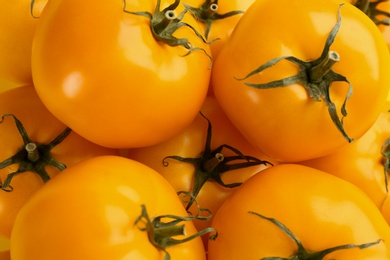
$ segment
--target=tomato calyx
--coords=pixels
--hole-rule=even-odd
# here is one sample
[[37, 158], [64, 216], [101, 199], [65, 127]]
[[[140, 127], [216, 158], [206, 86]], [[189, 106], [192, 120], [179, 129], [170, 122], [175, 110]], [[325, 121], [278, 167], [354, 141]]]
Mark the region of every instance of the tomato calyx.
[[386, 192], [388, 192], [388, 175], [390, 172], [390, 138], [389, 138], [385, 140], [385, 141], [382, 145], [381, 149], [381, 153], [383, 156], [384, 160], [383, 165], [384, 163], [384, 170], [385, 182]]
[[255, 215], [263, 219], [267, 220], [271, 222], [281, 229], [288, 237], [294, 241], [298, 248], [296, 254], [292, 256], [287, 258], [283, 257], [266, 257], [261, 260], [321, 260], [327, 255], [334, 252], [339, 250], [350, 249], [354, 248], [363, 249], [379, 244], [383, 239], [379, 239], [373, 242], [360, 244], [346, 244], [330, 248], [317, 252], [310, 252], [306, 250], [300, 240], [282, 223], [275, 219], [264, 216], [256, 212], [250, 211], [247, 213]]
[[[341, 3], [338, 12], [338, 17], [337, 22], [329, 34], [325, 44], [324, 48], [320, 57], [311, 61], [303, 61], [293, 56], [284, 56], [272, 59], [259, 67], [242, 78], [235, 77], [236, 80], [245, 80], [252, 76], [261, 72], [266, 69], [276, 65], [279, 61], [286, 60], [298, 66], [299, 67], [299, 71], [296, 75], [262, 84], [254, 84], [245, 82], [245, 85], [260, 89], [266, 89], [284, 87], [297, 83], [301, 83], [308, 92], [311, 98], [319, 102], [323, 100], [328, 108], [329, 115], [337, 128], [349, 143], [353, 141], [354, 139], [348, 136], [344, 129], [343, 122], [344, 119], [347, 115], [346, 104], [352, 93], [352, 85], [347, 78], [333, 71], [331, 67], [341, 59], [338, 53], [334, 51], [330, 51], [330, 47], [333, 43], [341, 25], [341, 19], [340, 10], [342, 5]], [[341, 81], [345, 82], [349, 85], [347, 94], [340, 110], [342, 118], [340, 119], [335, 105], [331, 99], [330, 94], [330, 89], [332, 82]]]
[[[186, 210], [188, 211], [204, 184], [208, 181], [215, 181], [220, 185], [227, 188], [233, 188], [241, 185], [241, 182], [225, 184], [221, 178], [222, 174], [228, 171], [259, 165], [272, 165], [272, 163], [257, 158], [252, 156], [245, 155], [235, 148], [226, 144], [221, 145], [214, 150], [211, 149], [212, 127], [210, 120], [208, 119], [200, 112], [200, 115], [207, 120], [208, 124], [206, 140], [204, 150], [200, 156], [195, 158], [182, 157], [177, 155], [165, 157], [162, 162], [165, 167], [169, 167], [169, 162], [165, 161], [168, 159], [173, 159], [181, 162], [193, 164], [195, 167], [194, 181], [192, 191], [190, 192], [191, 196], [186, 206]], [[233, 152], [236, 155], [230, 156], [225, 156], [223, 153], [223, 149], [227, 149]], [[233, 162], [240, 161], [237, 163]]]
[[[381, 3], [389, 1], [387, 0], [380, 0], [373, 2], [369, 0], [358, 0], [354, 5], [361, 10], [369, 17], [370, 17], [373, 22], [377, 25], [385, 25], [389, 26], [390, 24], [390, 13], [382, 10], [378, 9], [378, 5]], [[377, 19], [379, 18], [377, 17], [382, 15], [386, 17], [387, 18], [381, 19]]]
[[178, 38], [172, 35], [179, 29], [184, 26], [190, 28], [196, 35], [200, 39], [205, 43], [208, 44], [212, 43], [214, 40], [208, 43], [203, 37], [194, 27], [189, 24], [182, 21], [183, 17], [189, 11], [185, 8], [177, 17], [175, 11], [179, 4], [180, 4], [180, 0], [175, 0], [175, 2], [164, 9], [160, 11], [160, 4], [161, 0], [158, 0], [155, 8], [154, 15], [147, 11], [135, 12], [126, 10], [126, 0], [123, 0], [124, 4], [123, 11], [127, 13], [147, 17], [150, 21], [150, 28], [153, 35], [156, 40], [163, 43], [167, 44], [172, 47], [181, 46], [188, 50], [188, 52], [182, 56], [187, 56], [193, 51], [199, 50], [204, 52], [210, 60], [212, 60], [211, 56], [202, 48], [194, 47], [190, 41], [186, 38]]
[[[210, 236], [210, 239], [215, 239], [217, 232], [214, 228], [210, 227], [204, 229], [192, 235], [186, 237], [182, 239], [178, 239], [172, 238], [179, 235], [186, 236], [185, 224], [180, 224], [185, 221], [191, 221], [197, 219], [198, 216], [188, 216], [164, 215], [157, 216], [153, 218], [150, 218], [147, 212], [146, 206], [143, 203], [141, 206], [142, 211], [140, 216], [135, 221], [134, 225], [137, 225], [140, 230], [147, 232], [148, 238], [151, 244], [157, 248], [165, 253], [164, 260], [169, 260], [171, 255], [167, 252], [167, 248], [173, 246], [184, 243], [196, 238], [205, 234], [214, 232], [214, 234]], [[142, 222], [144, 226], [140, 226], [140, 222]]]
[[0, 163], [0, 170], [13, 164], [19, 164], [18, 170], [7, 175], [6, 179], [3, 181], [0, 180], [0, 188], [4, 191], [11, 192], [14, 188], [10, 185], [11, 181], [15, 176], [24, 172], [33, 172], [38, 174], [41, 178], [43, 182], [47, 182], [51, 178], [44, 167], [49, 165], [54, 167], [61, 171], [66, 168], [66, 165], [55, 160], [50, 153], [51, 149], [61, 143], [70, 133], [72, 129], [67, 128], [48, 144], [38, 144], [32, 141], [29, 137], [21, 121], [12, 114], [4, 114], [1, 119], [0, 124], [4, 122], [5, 117], [12, 117], [22, 138], [24, 145], [22, 149], [21, 149], [14, 155]]
[[213, 21], [221, 19], [223, 19], [236, 15], [244, 13], [244, 11], [239, 10], [235, 10], [222, 14], [218, 13], [218, 0], [207, 0], [199, 7], [193, 7], [185, 3], [182, 4], [187, 8], [194, 17], [196, 19], [202, 22], [206, 25], [206, 29], [204, 35], [206, 40], [208, 37]]

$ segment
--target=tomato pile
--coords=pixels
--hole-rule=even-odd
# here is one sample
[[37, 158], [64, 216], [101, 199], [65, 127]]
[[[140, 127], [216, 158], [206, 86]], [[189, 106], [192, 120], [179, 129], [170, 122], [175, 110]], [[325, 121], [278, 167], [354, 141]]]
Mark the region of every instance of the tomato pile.
[[301, 260], [342, 259], [390, 259], [390, 197], [389, 190], [390, 156], [390, 0], [384, 0], [112, 0], [108, 1], [76, 0], [22, 0], [17, 2], [4, 1], [1, 14], [5, 22], [0, 41], [0, 260], [105, 259], [209, 259], [297, 259]]

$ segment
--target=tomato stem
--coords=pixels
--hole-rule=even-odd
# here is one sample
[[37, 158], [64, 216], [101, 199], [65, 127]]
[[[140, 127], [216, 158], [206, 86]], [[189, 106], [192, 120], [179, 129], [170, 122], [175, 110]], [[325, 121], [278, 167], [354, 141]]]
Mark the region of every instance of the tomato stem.
[[224, 155], [221, 153], [216, 153], [215, 156], [208, 160], [204, 162], [203, 167], [204, 170], [208, 172], [210, 172], [214, 170], [224, 159]]
[[208, 42], [203, 37], [194, 27], [187, 23], [182, 21], [185, 14], [189, 11], [185, 8], [177, 17], [174, 11], [178, 6], [180, 4], [180, 0], [175, 0], [175, 2], [164, 9], [160, 11], [161, 0], [157, 0], [156, 9], [155, 7], [154, 15], [147, 11], [135, 12], [126, 10], [126, 0], [123, 0], [124, 6], [123, 11], [130, 14], [144, 16], [150, 20], [150, 28], [153, 35], [156, 40], [164, 43], [172, 47], [181, 46], [188, 50], [188, 52], [182, 56], [187, 56], [192, 52], [198, 50], [203, 51], [206, 55], [212, 61], [211, 55], [206, 52], [203, 48], [195, 47], [193, 45], [187, 38], [177, 38], [173, 35], [176, 31], [182, 27], [186, 27], [193, 31], [198, 38], [203, 42], [207, 44], [211, 44], [214, 40]]
[[217, 234], [215, 229], [210, 227], [191, 235], [181, 239], [176, 239], [172, 237], [179, 236], [186, 236], [186, 232], [185, 225], [180, 223], [187, 221], [191, 221], [197, 219], [197, 216], [186, 216], [166, 215], [162, 215], [152, 218], [150, 218], [147, 212], [146, 206], [143, 204], [141, 207], [141, 214], [136, 220], [134, 224], [137, 225], [141, 222], [143, 223], [143, 226], [138, 226], [141, 231], [147, 232], [150, 243], [158, 249], [164, 251], [165, 255], [164, 259], [169, 260], [170, 256], [166, 248], [187, 242], [208, 233], [215, 233], [209, 237], [214, 240]]
[[27, 152], [27, 159], [31, 162], [36, 162], [38, 160], [40, 156], [38, 151], [37, 146], [35, 143], [32, 142], [25, 144], [25, 148]]
[[0, 188], [4, 191], [12, 191], [11, 181], [15, 176], [25, 172], [35, 172], [40, 176], [43, 182], [47, 182], [50, 178], [50, 177], [45, 168], [45, 167], [49, 165], [54, 167], [61, 171], [66, 168], [66, 165], [59, 162], [51, 156], [51, 149], [61, 143], [70, 133], [72, 129], [67, 128], [48, 144], [39, 144], [31, 140], [28, 135], [21, 121], [12, 114], [4, 114], [1, 119], [0, 124], [5, 120], [5, 117], [12, 117], [21, 136], [24, 144], [23, 148], [16, 152], [16, 154], [5, 160], [0, 163], [0, 170], [13, 164], [19, 164], [18, 170], [7, 175], [6, 179], [4, 181], [0, 180]]
[[[358, 0], [355, 4], [355, 6], [365, 13], [376, 25], [384, 25], [389, 26], [390, 24], [390, 13], [382, 10], [378, 9], [378, 5], [384, 2], [388, 2], [388, 0], [380, 0], [376, 1], [364, 0]], [[378, 16], [384, 16], [387, 17], [383, 19], [379, 19]]]
[[[338, 53], [334, 51], [330, 51], [330, 48], [333, 43], [341, 25], [341, 16], [340, 11], [343, 3], [339, 5], [337, 22], [327, 37], [324, 48], [320, 57], [311, 61], [303, 61], [293, 56], [284, 56], [275, 58], [269, 61], [252, 71], [242, 78], [235, 77], [236, 80], [245, 80], [275, 65], [282, 60], [286, 60], [298, 66], [299, 72], [295, 75], [286, 78], [280, 79], [266, 83], [254, 83], [244, 82], [247, 86], [259, 89], [266, 89], [290, 86], [290, 85], [300, 83], [308, 92], [311, 98], [318, 102], [322, 99], [328, 108], [328, 112], [333, 122], [338, 130], [348, 142], [352, 142], [354, 139], [349, 136], [344, 129], [343, 120], [347, 115], [346, 104], [352, 94], [352, 85], [347, 78], [333, 71], [332, 66], [341, 59]], [[342, 117], [340, 118], [337, 111], [336, 106], [331, 99], [330, 94], [330, 88], [332, 83], [337, 81], [346, 82], [348, 85], [348, 89], [343, 103], [341, 107], [340, 112]]]
[[206, 29], [204, 35], [205, 39], [208, 39], [209, 33], [210, 32], [212, 23], [216, 20], [224, 19], [232, 16], [244, 13], [244, 11], [238, 10], [229, 11], [229, 12], [222, 14], [218, 13], [219, 6], [218, 5], [218, 0], [207, 0], [199, 7], [193, 7], [185, 3], [183, 3], [186, 9], [188, 9], [193, 16], [198, 20], [202, 22], [206, 25]]
[[[211, 150], [212, 126], [210, 121], [200, 112], [200, 115], [207, 120], [208, 126], [205, 147], [200, 157], [192, 158], [188, 158], [175, 155], [173, 156], [166, 156], [163, 160], [163, 165], [166, 167], [170, 166], [166, 159], [173, 159], [181, 162], [190, 163], [195, 166], [195, 171], [193, 185], [190, 198], [186, 206], [186, 210], [188, 211], [205, 183], [210, 180], [214, 181], [225, 188], [233, 188], [242, 184], [240, 183], [233, 183], [225, 184], [222, 179], [222, 174], [228, 171], [258, 165], [272, 165], [271, 163], [254, 157], [245, 155], [235, 148], [226, 144], [221, 145], [214, 150]], [[235, 155], [231, 156], [227, 156], [222, 153], [223, 149], [231, 150]]]
[[346, 244], [326, 249], [321, 251], [315, 252], [310, 252], [305, 249], [301, 241], [295, 236], [291, 230], [287, 228], [284, 224], [273, 218], [270, 218], [253, 211], [250, 211], [247, 213], [255, 215], [263, 219], [270, 221], [278, 227], [297, 245], [298, 249], [296, 253], [290, 257], [286, 258], [280, 257], [266, 257], [261, 260], [321, 260], [327, 255], [331, 253], [339, 250], [356, 248], [360, 249], [364, 249], [378, 244], [383, 240], [379, 239], [373, 242], [366, 243], [360, 244]]
[[320, 63], [314, 66], [310, 69], [310, 73], [309, 75], [311, 82], [318, 83], [320, 83], [323, 79], [324, 81], [324, 76], [328, 74], [334, 64], [340, 61], [340, 57], [338, 53], [335, 51], [329, 51], [325, 57], [320, 62]]

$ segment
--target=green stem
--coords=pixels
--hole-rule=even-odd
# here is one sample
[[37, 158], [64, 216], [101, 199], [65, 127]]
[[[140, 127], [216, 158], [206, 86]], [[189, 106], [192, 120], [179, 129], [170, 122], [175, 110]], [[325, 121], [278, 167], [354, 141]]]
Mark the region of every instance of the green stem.
[[224, 155], [221, 153], [216, 153], [215, 156], [208, 160], [203, 163], [203, 169], [208, 172], [214, 171], [217, 166], [224, 160]]
[[338, 53], [335, 51], [329, 51], [325, 57], [321, 60], [319, 64], [316, 65], [310, 69], [310, 73], [309, 75], [311, 82], [315, 83], [319, 83], [323, 80], [325, 75], [329, 73], [332, 69], [333, 65], [340, 61], [340, 57]]
[[31, 162], [35, 162], [40, 159], [38, 158], [40, 157], [38, 149], [36, 144], [31, 142], [32, 143], [27, 143], [25, 146], [25, 148], [27, 152], [27, 159]]

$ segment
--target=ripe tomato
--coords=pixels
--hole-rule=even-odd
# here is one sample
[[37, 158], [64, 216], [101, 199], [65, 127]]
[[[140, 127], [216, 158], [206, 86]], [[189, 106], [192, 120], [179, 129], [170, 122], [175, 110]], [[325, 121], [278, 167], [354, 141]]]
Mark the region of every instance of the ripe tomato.
[[221, 48], [228, 39], [232, 31], [240, 19], [242, 15], [255, 0], [224, 0], [220, 1], [216, 0], [188, 0], [183, 2], [183, 3], [197, 20], [202, 23], [203, 27], [202, 31], [204, 35], [205, 39], [212, 41], [217, 40], [210, 45], [212, 56], [214, 58], [216, 58]]
[[[184, 195], [183, 204], [192, 215], [198, 214], [199, 208], [208, 209], [201, 214], [207, 217], [211, 212], [211, 216], [216, 212], [225, 199], [233, 193], [239, 185], [258, 172], [272, 165], [266, 162], [267, 158], [250, 144], [240, 133], [229, 120], [213, 96], [207, 96], [200, 113], [190, 126], [181, 133], [168, 141], [152, 146], [129, 150], [129, 158], [139, 161], [149, 166], [161, 174], [174, 188], [178, 192], [188, 192], [197, 199], [197, 203]], [[209, 227], [213, 217], [194, 221], [195, 226], [200, 230]], [[206, 245], [208, 238], [202, 237]], [[216, 162], [216, 157], [224, 159]]]
[[[208, 252], [208, 260], [251, 259], [346, 259], [362, 260], [373, 259], [390, 259], [390, 228], [378, 209], [372, 201], [360, 189], [348, 182], [324, 172], [305, 166], [294, 164], [282, 164], [264, 170], [247, 181], [228, 198], [214, 217], [212, 225], [218, 232], [218, 237], [213, 241], [209, 241]], [[320, 252], [324, 253], [316, 256], [304, 254], [314, 254]]]
[[[214, 64], [212, 76], [213, 92], [227, 115], [248, 140], [270, 157], [283, 162], [294, 162], [318, 157], [331, 153], [364, 134], [372, 125], [384, 107], [390, 84], [390, 60], [389, 53], [379, 30], [369, 18], [354, 6], [348, 4], [340, 5], [338, 1], [326, 0], [313, 1], [307, 0], [292, 1], [288, 0], [276, 1], [260, 0], [251, 5], [238, 23], [229, 40], [223, 47]], [[278, 10], [278, 15], [273, 14]]]
[[31, 49], [33, 37], [38, 20], [34, 18], [35, 15], [39, 16], [47, 1], [48, 0], [37, 0], [33, 6], [31, 6], [31, 0], [13, 1], [2, 0], [1, 5], [0, 16], [2, 20], [0, 39], [0, 92], [10, 88], [27, 84], [31, 84], [32, 80], [31, 71]]
[[300, 164], [306, 165], [329, 173], [348, 181], [354, 184], [363, 190], [373, 201], [380, 210], [387, 196], [386, 174], [384, 167], [384, 160], [386, 159], [382, 153], [382, 147], [385, 142], [390, 136], [390, 105], [389, 101], [386, 108], [381, 114], [373, 126], [360, 138], [353, 143], [348, 145], [329, 155], [311, 160], [300, 162]]
[[54, 115], [80, 135], [102, 146], [118, 148], [140, 147], [154, 144], [169, 139], [189, 125], [196, 116], [207, 94], [210, 75], [210, 50], [208, 45], [200, 35], [195, 33], [196, 21], [192, 16], [183, 11], [184, 7], [176, 0], [153, 1], [149, 0], [96, 2], [92, 0], [81, 1], [75, 0], [49, 1], [42, 13], [33, 42], [32, 59], [33, 80], [37, 91], [43, 102]]
[[[191, 240], [177, 244], [177, 241], [193, 236], [197, 232], [191, 221], [184, 221], [188, 216], [173, 188], [163, 177], [150, 168], [138, 162], [119, 156], [103, 156], [85, 160], [64, 170], [61, 174], [49, 182], [33, 196], [23, 208], [17, 218], [11, 236], [11, 256], [12, 260], [93, 259], [170, 259], [165, 257], [169, 254], [171, 259], [188, 259], [201, 260], [206, 258], [201, 238], [196, 236]], [[179, 221], [175, 226], [167, 223], [175, 219], [175, 215]], [[183, 231], [183, 227], [187, 235], [168, 232], [178, 230]], [[156, 238], [155, 245], [148, 241], [148, 235], [152, 239]], [[161, 245], [157, 242], [166, 243]]]
[[[67, 131], [67, 127], [52, 115], [44, 106], [36, 94], [33, 86], [30, 85], [12, 89], [0, 94], [0, 209], [0, 251], [7, 251], [9, 247], [9, 239], [15, 218], [20, 209], [31, 196], [42, 187], [45, 181], [55, 176], [64, 168], [84, 159], [99, 155], [118, 154], [116, 150], [101, 147], [81, 137], [75, 133]], [[33, 143], [39, 147], [34, 151], [39, 153], [39, 158], [29, 158], [24, 147], [27, 143]], [[15, 120], [22, 124], [21, 130], [25, 131], [26, 135], [22, 137]], [[4, 116], [4, 114], [13, 114], [16, 119], [11, 116]]]

